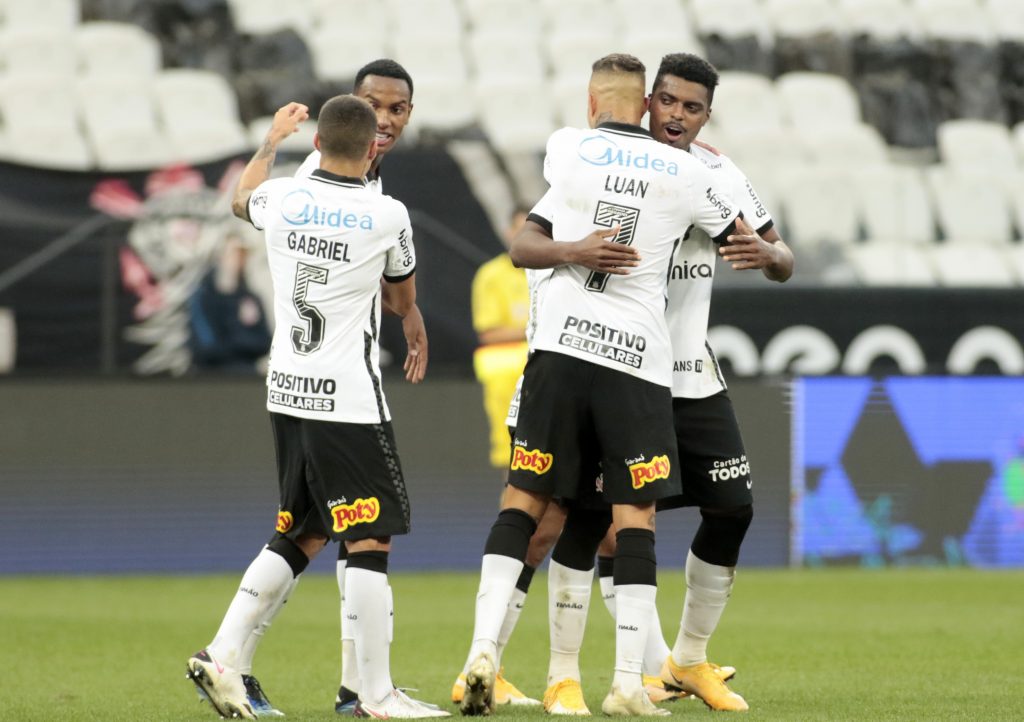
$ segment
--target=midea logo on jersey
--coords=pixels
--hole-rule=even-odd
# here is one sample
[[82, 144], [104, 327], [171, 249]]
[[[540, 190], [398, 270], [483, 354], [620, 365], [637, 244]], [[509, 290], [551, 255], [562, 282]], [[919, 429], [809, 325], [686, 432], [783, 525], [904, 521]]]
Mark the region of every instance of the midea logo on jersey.
[[297, 189], [285, 196], [281, 204], [281, 216], [289, 225], [300, 226], [316, 225], [334, 228], [360, 228], [364, 230], [373, 230], [373, 217], [366, 214], [347, 213], [341, 208], [326, 208], [318, 205], [312, 193], [303, 189]]
[[675, 176], [679, 173], [678, 164], [656, 157], [652, 159], [648, 153], [634, 154], [630, 149], [620, 149], [614, 141], [602, 135], [593, 135], [582, 140], [578, 145], [577, 150], [580, 158], [591, 165], [600, 166], [606, 166], [615, 165], [628, 168], [647, 169]]

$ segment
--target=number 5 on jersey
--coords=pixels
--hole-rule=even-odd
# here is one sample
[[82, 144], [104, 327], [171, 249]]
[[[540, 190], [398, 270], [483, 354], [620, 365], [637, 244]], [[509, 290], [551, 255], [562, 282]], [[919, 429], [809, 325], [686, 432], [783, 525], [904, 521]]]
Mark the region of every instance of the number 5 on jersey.
[[325, 321], [324, 317], [316, 307], [308, 303], [306, 299], [310, 283], [326, 284], [328, 277], [328, 269], [309, 265], [298, 262], [293, 293], [293, 303], [300, 317], [306, 321], [306, 327], [296, 326], [291, 327], [291, 340], [295, 352], [301, 355], [308, 355], [319, 349], [323, 342]]
[[[610, 241], [630, 246], [634, 239], [639, 212], [636, 208], [611, 203], [604, 201], [599, 201], [595, 212], [594, 223], [601, 226], [609, 228], [619, 225], [621, 229]], [[604, 292], [609, 277], [608, 273], [594, 271], [589, 274], [585, 284], [586, 290], [599, 293]]]

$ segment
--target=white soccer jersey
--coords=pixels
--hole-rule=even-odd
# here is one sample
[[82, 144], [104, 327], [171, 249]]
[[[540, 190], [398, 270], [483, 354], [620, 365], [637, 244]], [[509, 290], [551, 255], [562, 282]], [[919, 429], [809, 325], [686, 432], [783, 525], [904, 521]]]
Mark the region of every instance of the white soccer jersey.
[[250, 197], [248, 210], [252, 224], [265, 233], [274, 292], [276, 321], [267, 380], [269, 410], [304, 418], [357, 423], [378, 423], [391, 419], [381, 386], [378, 339], [381, 277], [396, 283], [409, 277], [415, 271], [415, 255], [408, 212], [403, 204], [366, 187], [363, 181], [316, 170], [307, 178], [277, 178], [261, 184]]
[[[534, 348], [562, 353], [636, 376], [669, 388], [672, 379], [671, 348], [665, 314], [667, 277], [673, 250], [692, 224], [702, 228], [712, 237], [724, 237], [733, 227], [737, 213], [727, 188], [703, 164], [688, 153], [656, 142], [642, 127], [607, 122], [592, 130], [565, 128], [555, 132], [548, 141], [544, 173], [550, 185], [551, 236], [560, 241], [580, 240], [597, 228], [621, 226], [615, 240], [638, 247], [642, 261], [626, 275], [600, 274], [575, 265], [557, 267], [547, 282], [533, 340]], [[533, 220], [540, 222], [536, 208]]]
[[[725, 390], [726, 383], [707, 338], [708, 322], [714, 273], [719, 248], [703, 230], [694, 227], [676, 248], [669, 275], [667, 318], [673, 351], [672, 389], [674, 397], [703, 398]], [[715, 175], [719, 177], [728, 194], [734, 199], [748, 224], [760, 233], [772, 227], [773, 221], [747, 178], [731, 160], [693, 144], [689, 152], [701, 161]]]
[[[315, 170], [319, 169], [321, 157], [320, 151], [314, 149], [304, 160], [293, 176], [297, 178], [306, 178], [313, 174]], [[382, 181], [379, 174], [373, 177], [366, 177], [366, 187], [382, 194], [383, 192]]]

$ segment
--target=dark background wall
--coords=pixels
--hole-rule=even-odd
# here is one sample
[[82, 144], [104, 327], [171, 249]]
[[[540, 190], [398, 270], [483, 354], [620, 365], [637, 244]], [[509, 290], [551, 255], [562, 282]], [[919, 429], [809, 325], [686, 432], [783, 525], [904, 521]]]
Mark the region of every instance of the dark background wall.
[[[273, 449], [260, 379], [200, 378], [172, 380], [6, 380], [0, 384], [0, 565], [0, 573], [181, 572], [239, 570], [272, 534], [277, 500]], [[391, 565], [396, 569], [476, 569], [486, 534], [495, 516], [501, 484], [499, 472], [487, 465], [487, 429], [478, 386], [473, 381], [432, 378], [416, 387], [390, 377], [386, 387], [413, 507], [413, 533], [395, 541]], [[748, 565], [786, 565], [789, 555], [789, 415], [784, 384], [733, 383], [732, 392], [755, 475], [756, 515], [741, 562]], [[694, 509], [664, 513], [658, 520], [659, 564], [680, 568], [697, 522]], [[333, 546], [314, 562], [314, 570], [329, 571], [333, 566]]]

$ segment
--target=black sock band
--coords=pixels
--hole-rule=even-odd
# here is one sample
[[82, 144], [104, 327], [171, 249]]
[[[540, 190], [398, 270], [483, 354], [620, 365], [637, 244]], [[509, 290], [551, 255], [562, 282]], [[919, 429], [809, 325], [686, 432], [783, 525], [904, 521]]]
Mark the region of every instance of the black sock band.
[[691, 550], [695, 556], [709, 564], [730, 567], [736, 566], [741, 546], [753, 517], [752, 504], [730, 509], [720, 509], [700, 508], [702, 520], [691, 546]]
[[537, 524], [530, 515], [523, 511], [516, 509], [507, 509], [501, 511], [492, 527], [484, 548], [484, 554], [496, 554], [510, 557], [521, 561], [525, 560], [530, 538], [537, 528]]
[[602, 556], [597, 556], [597, 564], [598, 576], [602, 578], [613, 576], [614, 568], [614, 557]]
[[616, 551], [613, 577], [615, 586], [625, 584], [639, 584], [656, 586], [655, 534], [652, 530], [637, 528], [626, 528], [618, 531], [616, 535]]
[[343, 542], [339, 542], [338, 547], [338, 553], [337, 557], [338, 561], [346, 561], [348, 557], [348, 550], [346, 544]]
[[612, 521], [611, 510], [590, 510], [573, 507], [568, 512], [565, 524], [552, 553], [552, 560], [568, 568], [581, 571], [593, 570], [595, 554]]
[[516, 588], [524, 593], [527, 593], [531, 584], [536, 568], [525, 564], [516, 583]]
[[267, 544], [267, 549], [283, 557], [291, 569], [294, 577], [296, 577], [302, 573], [308, 565], [310, 560], [302, 550], [290, 539], [282, 535], [278, 535]]
[[347, 569], [360, 569], [387, 574], [388, 560], [388, 551], [361, 551], [359, 552], [351, 552], [348, 557]]

